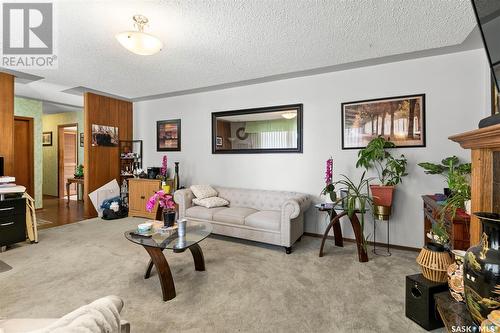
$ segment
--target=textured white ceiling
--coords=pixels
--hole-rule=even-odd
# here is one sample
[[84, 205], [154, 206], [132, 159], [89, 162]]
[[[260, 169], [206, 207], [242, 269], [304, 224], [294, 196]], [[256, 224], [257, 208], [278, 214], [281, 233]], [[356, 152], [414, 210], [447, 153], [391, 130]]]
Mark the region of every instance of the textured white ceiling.
[[[59, 66], [57, 70], [32, 70], [27, 73], [43, 76], [47, 81], [71, 88], [81, 86], [128, 98], [159, 94], [258, 78], [410, 52], [443, 47], [462, 43], [475, 26], [475, 19], [469, 0], [251, 0], [97, 1], [55, 1], [56, 36]], [[132, 54], [119, 45], [113, 35], [132, 28], [132, 16], [139, 13], [150, 18], [150, 26], [145, 30], [163, 39], [165, 47], [159, 54], [147, 57]]]

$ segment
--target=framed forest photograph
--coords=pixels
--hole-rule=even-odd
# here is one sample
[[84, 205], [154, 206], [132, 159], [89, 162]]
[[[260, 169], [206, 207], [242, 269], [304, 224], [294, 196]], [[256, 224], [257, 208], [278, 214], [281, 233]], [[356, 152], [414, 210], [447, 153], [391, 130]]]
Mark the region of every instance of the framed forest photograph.
[[181, 119], [175, 119], [173, 120], [165, 120], [157, 122], [157, 151], [181, 151]]
[[382, 136], [387, 140], [394, 142], [397, 147], [425, 147], [425, 94], [393, 97], [350, 102], [341, 104], [342, 124], [342, 149], [363, 149], [374, 138]]

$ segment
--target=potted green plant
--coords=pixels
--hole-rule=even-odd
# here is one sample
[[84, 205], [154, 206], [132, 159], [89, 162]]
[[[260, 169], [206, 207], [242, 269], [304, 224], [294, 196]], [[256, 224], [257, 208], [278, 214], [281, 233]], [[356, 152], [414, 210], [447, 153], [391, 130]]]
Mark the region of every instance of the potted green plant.
[[372, 203], [372, 199], [369, 194], [369, 183], [374, 178], [366, 178], [366, 170], [357, 184], [345, 175], [340, 175], [341, 179], [334, 183], [334, 186], [347, 193], [347, 197], [338, 199], [336, 203], [345, 200], [344, 207], [350, 217], [354, 214], [359, 213], [360, 215], [360, 225], [363, 250], [367, 253], [367, 240], [364, 233], [365, 218], [365, 214], [369, 209]]
[[417, 163], [420, 167], [424, 168], [426, 174], [439, 175], [443, 176], [446, 180], [448, 187], [444, 189], [444, 192], [447, 197], [446, 202], [444, 207], [444, 211], [451, 211], [453, 218], [455, 215], [458, 208], [467, 210], [470, 214], [470, 204], [471, 194], [470, 183], [471, 163], [460, 163], [458, 156], [452, 156], [444, 159], [438, 164], [427, 162]]
[[396, 185], [402, 182], [402, 177], [406, 176], [407, 158], [402, 154], [398, 159], [392, 156], [387, 149], [394, 148], [395, 144], [386, 140], [383, 136], [379, 136], [370, 141], [366, 147], [358, 152], [358, 160], [355, 167], [362, 167], [367, 170], [374, 169], [377, 173], [380, 184], [373, 184], [369, 186], [372, 194], [374, 206], [388, 207], [392, 207], [394, 189]]

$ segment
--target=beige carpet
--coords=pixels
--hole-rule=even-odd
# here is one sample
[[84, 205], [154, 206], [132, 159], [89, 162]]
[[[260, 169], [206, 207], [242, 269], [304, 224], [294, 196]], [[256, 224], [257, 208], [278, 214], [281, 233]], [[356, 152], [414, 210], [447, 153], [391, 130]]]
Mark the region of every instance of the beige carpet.
[[369, 263], [361, 264], [356, 260], [355, 245], [348, 242], [344, 248], [335, 248], [331, 242], [326, 246], [327, 256], [318, 258], [319, 239], [307, 237], [295, 245], [292, 255], [286, 255], [281, 248], [220, 237], [207, 238], [201, 245], [205, 256], [207, 272], [195, 272], [190, 251], [179, 254], [167, 253], [178, 296], [170, 302], [162, 302], [159, 281], [155, 272], [149, 280], [142, 279], [148, 256], [143, 248], [126, 240], [122, 233], [136, 226], [141, 220], [129, 218], [124, 220], [106, 221], [95, 219], [40, 231], [40, 243], [31, 245], [22, 244], [0, 254], [0, 259], [14, 268], [0, 274], [0, 317], [57, 317], [97, 298], [110, 294], [118, 295], [126, 301], [122, 317], [131, 322], [133, 332], [409, 332], [425, 331], [404, 316], [404, 284], [406, 275], [419, 272], [415, 261], [416, 253], [394, 250], [392, 257], [371, 257]]

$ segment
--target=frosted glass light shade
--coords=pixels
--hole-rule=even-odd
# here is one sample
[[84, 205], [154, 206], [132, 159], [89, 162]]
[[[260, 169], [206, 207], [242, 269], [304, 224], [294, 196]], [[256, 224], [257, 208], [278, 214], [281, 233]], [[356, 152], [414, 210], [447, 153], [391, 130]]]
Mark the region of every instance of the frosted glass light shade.
[[284, 118], [289, 120], [295, 118], [297, 116], [297, 112], [295, 111], [291, 112], [287, 112], [282, 114], [281, 116]]
[[163, 44], [161, 40], [154, 36], [144, 32], [136, 31], [127, 31], [118, 34], [115, 36], [119, 43], [128, 50], [136, 54], [141, 55], [152, 55], [157, 53], [163, 48]]

